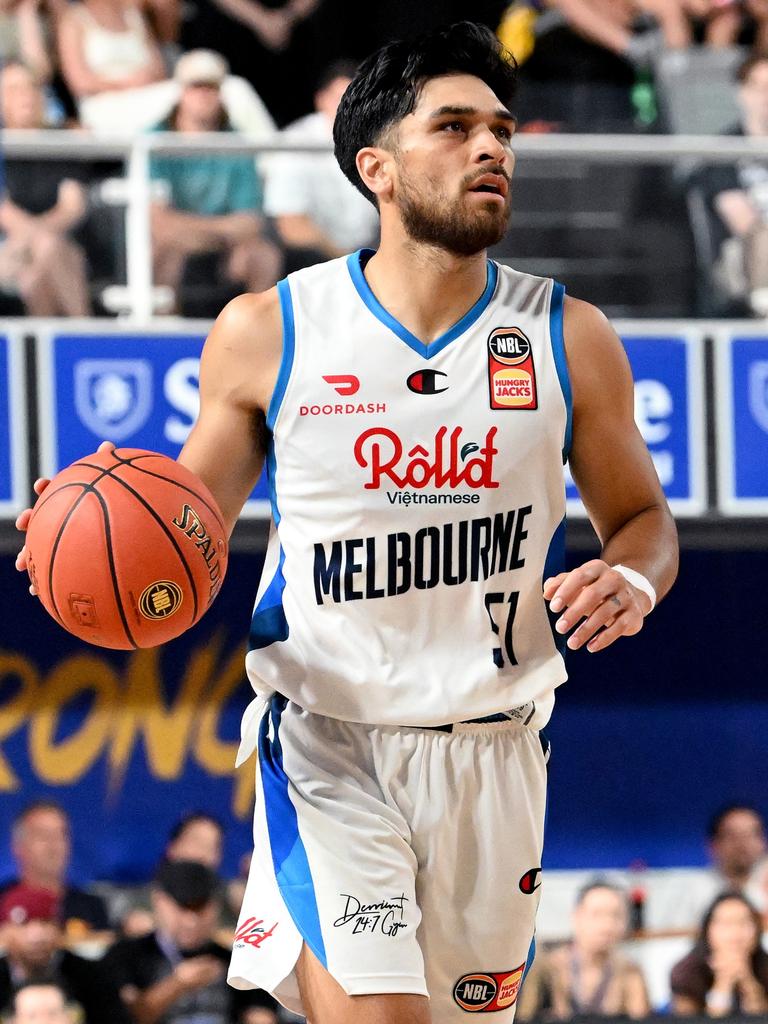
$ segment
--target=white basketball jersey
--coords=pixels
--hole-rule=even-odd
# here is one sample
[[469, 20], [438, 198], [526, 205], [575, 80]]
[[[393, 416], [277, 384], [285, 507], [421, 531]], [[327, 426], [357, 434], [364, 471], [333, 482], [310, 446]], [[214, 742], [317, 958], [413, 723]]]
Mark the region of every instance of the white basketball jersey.
[[571, 404], [562, 333], [563, 286], [488, 262], [486, 290], [471, 310], [442, 337], [425, 346], [379, 304], [363, 274], [370, 250], [294, 273], [278, 285], [284, 326], [283, 359], [266, 422], [271, 432], [267, 463], [274, 521], [251, 626], [247, 673], [258, 695], [277, 691], [308, 711], [343, 720], [379, 725], [440, 725], [525, 707], [526, 721], [539, 729], [551, 715], [555, 687], [566, 679], [562, 645], [542, 595], [542, 580], [563, 570], [565, 519], [563, 461], [569, 445]]

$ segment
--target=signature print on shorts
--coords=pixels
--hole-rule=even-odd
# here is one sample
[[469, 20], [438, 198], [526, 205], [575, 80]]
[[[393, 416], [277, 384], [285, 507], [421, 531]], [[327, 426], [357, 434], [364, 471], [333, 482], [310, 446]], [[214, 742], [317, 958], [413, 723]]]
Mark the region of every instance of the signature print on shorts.
[[377, 933], [391, 937], [396, 936], [400, 930], [408, 926], [404, 919], [405, 904], [409, 900], [403, 895], [368, 903], [364, 903], [355, 896], [342, 893], [341, 898], [345, 901], [343, 913], [333, 923], [334, 928], [348, 928], [352, 934]]

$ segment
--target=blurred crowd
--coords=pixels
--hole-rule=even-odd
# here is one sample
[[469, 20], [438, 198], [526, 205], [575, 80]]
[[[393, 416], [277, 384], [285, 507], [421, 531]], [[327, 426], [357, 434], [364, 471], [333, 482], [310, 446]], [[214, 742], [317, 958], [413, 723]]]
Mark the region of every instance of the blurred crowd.
[[[530, 132], [687, 131], [687, 76], [696, 76], [726, 97], [732, 120], [713, 127], [724, 134], [765, 137], [768, 127], [768, 0], [447, 0], [419, 6], [396, 0], [373, 12], [348, 0], [188, 0], [0, 0], [0, 112], [5, 129], [73, 128], [90, 138], [131, 140], [146, 132], [218, 132], [253, 143], [330, 144], [335, 109], [360, 57], [387, 40], [445, 21], [471, 17], [494, 29], [520, 65], [519, 130]], [[190, 157], [157, 153], [150, 162], [154, 312], [210, 318], [240, 290], [262, 290], [290, 271], [376, 243], [376, 213], [341, 174], [331, 155], [297, 151], [253, 157], [229, 150]], [[125, 193], [113, 187], [126, 171], [121, 162], [75, 160], [64, 151], [54, 160], [7, 155], [0, 185], [0, 314], [48, 317], [120, 313], [125, 272]], [[768, 314], [767, 159], [696, 167], [676, 199], [690, 203], [691, 226], [709, 315]], [[495, 255], [512, 263], [519, 254], [513, 217], [510, 242]], [[717, 108], [705, 99], [698, 103], [699, 112]]]
[[[17, 874], [0, 886], [0, 1019], [6, 1024], [184, 1024], [195, 1019], [211, 1024], [283, 1024], [297, 1020], [262, 990], [239, 991], [226, 986], [226, 971], [248, 869], [248, 856], [243, 858], [239, 878], [225, 882], [219, 875], [226, 838], [220, 821], [205, 813], [190, 813], [172, 829], [153, 877], [147, 884], [129, 887], [101, 882], [84, 891], [71, 884], [69, 871], [73, 840], [66, 811], [56, 803], [46, 801], [29, 804], [15, 819], [10, 843]], [[727, 1017], [768, 1016], [768, 845], [764, 820], [755, 808], [733, 804], [714, 815], [706, 838], [711, 867], [698, 873], [697, 882], [676, 893], [676, 937], [685, 939], [683, 954], [667, 965], [667, 1005], [655, 1005], [642, 966], [633, 956], [639, 946], [669, 934], [649, 931], [638, 916], [638, 895], [612, 876], [594, 877], [575, 894], [566, 941], [540, 945], [519, 997], [518, 1019], [525, 1021], [563, 1021], [590, 1016], [641, 1019], [660, 1011], [676, 1016]]]

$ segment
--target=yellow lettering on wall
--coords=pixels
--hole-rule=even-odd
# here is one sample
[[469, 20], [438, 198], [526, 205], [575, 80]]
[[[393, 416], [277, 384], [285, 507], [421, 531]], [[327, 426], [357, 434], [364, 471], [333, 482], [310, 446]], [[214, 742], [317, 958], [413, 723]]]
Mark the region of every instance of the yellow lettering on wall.
[[[20, 684], [19, 692], [6, 704], [0, 708], [0, 743], [11, 735], [26, 721], [33, 702], [38, 682], [38, 673], [32, 664], [21, 655], [4, 652], [0, 652], [0, 684], [11, 678], [16, 678]], [[18, 791], [20, 784], [4, 756], [0, 752], [0, 791], [9, 792]]]
[[[114, 711], [118, 704], [119, 687], [116, 674], [103, 659], [89, 655], [76, 655], [61, 662], [51, 673], [37, 693], [29, 727], [30, 760], [39, 778], [51, 784], [64, 785], [73, 783], [86, 773], [100, 755], [111, 731]], [[67, 703], [80, 694], [90, 692], [94, 694], [95, 702], [81, 726], [74, 734], [61, 741], [55, 739], [56, 730], [62, 713]]]
[[138, 735], [143, 735], [149, 769], [156, 778], [171, 780], [179, 778], [184, 771], [187, 749], [196, 718], [205, 699], [204, 695], [213, 672], [221, 644], [220, 638], [216, 637], [192, 654], [176, 699], [170, 707], [166, 705], [159, 663], [159, 649], [137, 651], [131, 657], [126, 673], [126, 682], [121, 711], [117, 721], [109, 759], [114, 778], [121, 778], [126, 769]]

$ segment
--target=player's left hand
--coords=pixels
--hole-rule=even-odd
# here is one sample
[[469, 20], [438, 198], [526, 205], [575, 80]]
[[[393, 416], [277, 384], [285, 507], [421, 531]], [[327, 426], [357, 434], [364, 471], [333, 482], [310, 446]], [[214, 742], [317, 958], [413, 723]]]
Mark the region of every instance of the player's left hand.
[[554, 626], [559, 633], [567, 633], [580, 622], [579, 626], [568, 639], [567, 646], [574, 650], [586, 645], [588, 650], [593, 653], [608, 646], [621, 636], [635, 635], [642, 628], [644, 616], [651, 606], [648, 596], [630, 584], [623, 575], [600, 559], [594, 559], [569, 572], [563, 573], [545, 580], [543, 592], [545, 600], [549, 601], [551, 611], [562, 614]]

